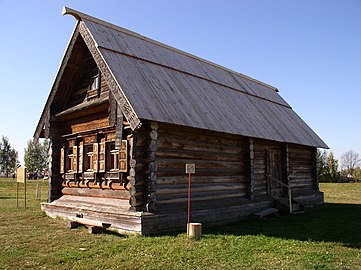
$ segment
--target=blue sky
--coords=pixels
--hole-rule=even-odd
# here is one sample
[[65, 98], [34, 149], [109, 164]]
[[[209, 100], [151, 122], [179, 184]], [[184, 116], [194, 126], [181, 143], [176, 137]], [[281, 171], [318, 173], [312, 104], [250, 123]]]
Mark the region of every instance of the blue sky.
[[31, 139], [56, 74], [65, 49], [75, 24], [75, 19], [70, 16], [61, 16], [61, 10], [64, 5], [136, 32], [260, 80], [278, 88], [281, 95], [293, 108], [329, 146], [337, 158], [344, 152], [351, 149], [361, 154], [361, 0], [331, 0], [323, 1], [305, 0], [301, 1], [283, 0], [252, 0], [246, 1], [226, 0], [138, 1], [109, 1], [75, 0], [71, 1], [49, 0], [0, 0], [0, 134], [8, 137], [12, 146], [19, 151], [19, 158], [22, 163], [27, 140]]

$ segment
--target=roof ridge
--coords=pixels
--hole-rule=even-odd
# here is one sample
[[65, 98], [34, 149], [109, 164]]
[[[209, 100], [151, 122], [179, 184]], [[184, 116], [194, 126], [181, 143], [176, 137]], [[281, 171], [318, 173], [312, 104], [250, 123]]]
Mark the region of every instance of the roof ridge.
[[260, 95], [253, 94], [245, 90], [239, 89], [229, 85], [223, 83], [218, 81], [209, 79], [203, 76], [198, 75], [187, 71], [166, 65], [146, 59], [133, 55], [124, 52], [120, 52], [106, 47], [100, 46], [99, 47], [99, 48], [105, 50], [110, 51], [114, 53], [123, 55], [132, 58], [152, 64], [176, 71], [185, 74], [195, 77], [199, 79], [204, 80], [217, 85], [224, 87], [233, 91], [240, 92], [246, 95], [261, 99], [282, 106], [293, 109], [292, 108], [288, 103], [284, 104], [281, 103], [277, 101], [275, 101], [266, 97], [258, 96]]
[[266, 87], [277, 92], [279, 91], [277, 88], [268, 84], [241, 73], [225, 67], [210, 61], [194, 55], [173, 47], [147, 37], [140, 35], [140, 34], [111, 23], [105, 21], [89, 15], [83, 13], [75, 10], [68, 7], [64, 6], [62, 11], [62, 15], [72, 15], [76, 19], [80, 21], [83, 18], [90, 21], [97, 23], [110, 28], [114, 30], [122, 32], [129, 35], [143, 40], [176, 52], [213, 66], [219, 68], [223, 70], [242, 77], [249, 80]]

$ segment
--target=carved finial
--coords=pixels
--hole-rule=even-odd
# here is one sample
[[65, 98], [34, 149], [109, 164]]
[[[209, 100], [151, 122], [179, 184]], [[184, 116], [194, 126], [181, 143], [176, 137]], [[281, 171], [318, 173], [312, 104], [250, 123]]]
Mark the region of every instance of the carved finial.
[[72, 9], [65, 6], [62, 9], [62, 15], [72, 15], [75, 19], [80, 20], [81, 20], [81, 13], [77, 11]]

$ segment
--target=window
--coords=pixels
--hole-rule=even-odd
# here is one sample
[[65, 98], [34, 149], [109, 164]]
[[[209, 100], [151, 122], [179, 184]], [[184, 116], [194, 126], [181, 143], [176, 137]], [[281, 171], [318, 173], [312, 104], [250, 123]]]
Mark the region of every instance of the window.
[[115, 142], [111, 142], [107, 143], [107, 157], [108, 155], [107, 162], [107, 171], [114, 171], [127, 172], [127, 140], [122, 140], [121, 149], [115, 149]]
[[93, 149], [93, 145], [85, 145], [84, 148], [84, 155], [85, 153], [84, 159], [85, 157], [84, 164], [84, 171], [93, 171], [93, 156], [94, 158]]
[[88, 100], [94, 98], [99, 97], [100, 89], [100, 75], [97, 70], [96, 72], [97, 72], [96, 74], [91, 76], [89, 88], [87, 92], [87, 98]]
[[90, 90], [95, 90], [99, 89], [99, 73], [95, 75], [94, 75], [92, 79], [92, 82], [90, 86]]
[[115, 143], [113, 142], [111, 142], [107, 144], [107, 148], [108, 148], [107, 152], [109, 157], [108, 161], [109, 161], [107, 165], [108, 169], [108, 171], [116, 171], [120, 168], [118, 168], [119, 160], [119, 150], [115, 149]]

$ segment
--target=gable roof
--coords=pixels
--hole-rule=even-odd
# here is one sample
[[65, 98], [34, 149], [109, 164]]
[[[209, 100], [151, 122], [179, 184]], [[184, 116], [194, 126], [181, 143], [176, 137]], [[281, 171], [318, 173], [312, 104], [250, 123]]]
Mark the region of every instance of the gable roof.
[[[245, 136], [318, 147], [328, 148], [312, 129], [299, 117], [279, 94], [277, 89], [267, 84], [166, 45], [144, 37], [138, 34], [65, 7], [62, 14], [71, 14], [79, 21], [74, 32], [79, 33], [84, 40], [123, 113], [129, 122], [133, 130], [140, 126], [143, 120], [149, 120], [192, 127]], [[48, 103], [52, 102], [51, 97], [57, 87], [55, 82], [34, 136], [38, 135], [45, 123]], [[61, 67], [56, 78], [61, 77]], [[61, 65], [66, 65], [64, 58]]]

